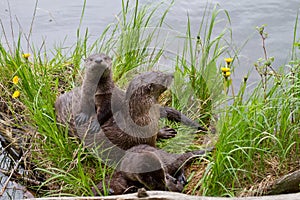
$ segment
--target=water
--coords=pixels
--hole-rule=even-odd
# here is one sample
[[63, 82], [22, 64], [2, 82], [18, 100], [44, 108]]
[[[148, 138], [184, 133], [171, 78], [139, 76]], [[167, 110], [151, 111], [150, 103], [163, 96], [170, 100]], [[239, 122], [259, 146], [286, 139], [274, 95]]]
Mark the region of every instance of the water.
[[[33, 197], [26, 189], [25, 187], [15, 182], [10, 180], [6, 186], [6, 188], [3, 193], [1, 197], [0, 195], [0, 200], [20, 199], [22, 199], [25, 197]], [[2, 153], [4, 154], [0, 154], [0, 169], [9, 169], [8, 171], [12, 170], [13, 167], [11, 166], [14, 166], [15, 161], [8, 156], [6, 152]], [[8, 176], [5, 176], [0, 170], [0, 191], [1, 191], [6, 183]], [[4, 149], [0, 142], [0, 152], [3, 152]], [[0, 134], [0, 140], [2, 140], [3, 139]]]
[[[286, 64], [290, 56], [293, 37], [293, 30], [297, 12], [300, 8], [300, 4], [299, 0], [291, 0], [287, 1], [277, 0], [268, 0], [262, 1], [258, 0], [248, 1], [221, 1], [211, 0], [212, 4], [219, 3], [220, 7], [228, 11], [231, 18], [231, 27], [233, 31], [233, 39], [235, 46], [240, 47], [247, 41], [246, 45], [242, 50], [239, 56], [241, 63], [235, 72], [234, 80], [234, 84], [238, 85], [243, 76], [247, 74], [248, 71], [252, 71], [249, 81], [257, 80], [258, 76], [254, 70], [253, 64], [258, 58], [263, 57], [263, 52], [261, 46], [261, 40], [259, 36], [256, 32], [255, 27], [267, 24], [266, 30], [269, 34], [266, 45], [267, 45], [268, 55], [275, 57], [275, 68], [280, 66]], [[56, 45], [72, 46], [76, 41], [76, 32], [80, 19], [83, 3], [82, 1], [40, 0], [38, 4], [31, 37], [32, 41], [36, 48], [40, 47], [45, 40], [46, 49], [50, 49]], [[26, 34], [30, 32], [30, 26], [35, 5], [35, 0], [0, 0], [0, 18], [10, 44], [17, 40], [19, 30]], [[82, 25], [82, 30], [89, 28], [90, 38], [93, 42], [102, 32], [107, 25], [115, 20], [115, 16], [121, 11], [121, 1], [101, 0], [88, 0], [87, 2]], [[166, 23], [178, 31], [185, 34], [187, 19], [187, 13], [189, 13], [193, 35], [196, 36], [201, 18], [206, 5], [206, 1], [194, 0], [189, 1], [181, 0], [176, 0], [166, 19]], [[0, 31], [1, 42], [5, 44], [4, 33]], [[24, 52], [28, 51], [26, 41], [22, 43]], [[221, 22], [220, 27], [216, 26], [216, 32], [221, 31]], [[141, 0], [140, 3], [147, 3], [147, 0]], [[11, 25], [13, 28], [13, 33], [11, 30]]]
[[[247, 44], [241, 53], [242, 69], [237, 70], [237, 76], [245, 74], [249, 69], [253, 69], [252, 65], [258, 58], [263, 56], [262, 52], [260, 36], [256, 33], [255, 27], [263, 24], [267, 24], [267, 31], [269, 34], [267, 41], [268, 54], [275, 57], [275, 65], [278, 66], [285, 64], [288, 60], [291, 48], [293, 36], [293, 28], [297, 12], [300, 7], [299, 0], [290, 0], [284, 2], [280, 0], [250, 1], [222, 1], [210, 0], [214, 4], [219, 3], [221, 8], [228, 10], [232, 22], [233, 40], [238, 48], [242, 46], [245, 41], [249, 39]], [[47, 47], [52, 49], [55, 44], [60, 44], [64, 43], [65, 46], [73, 45], [76, 40], [76, 32], [79, 22], [83, 5], [83, 1], [76, 1], [44, 0], [38, 2], [38, 7], [33, 27], [32, 40], [37, 47], [41, 46], [42, 41], [46, 40]], [[88, 28], [91, 35], [91, 40], [98, 37], [107, 25], [115, 20], [115, 16], [121, 11], [121, 1], [115, 2], [107, 0], [88, 0], [86, 6], [82, 29]], [[32, 0], [0, 0], [0, 17], [10, 41], [12, 41], [10, 26], [10, 12], [13, 19], [14, 37], [16, 40], [18, 31], [21, 30], [25, 33], [29, 33], [35, 2]], [[193, 34], [196, 35], [206, 2], [194, 0], [190, 1], [176, 0], [171, 10], [166, 19], [167, 24], [184, 34], [186, 29], [187, 19], [187, 13], [189, 13], [192, 26]], [[139, 3], [146, 3], [149, 1], [143, 0]], [[27, 45], [23, 45], [25, 52]], [[11, 9], [9, 13], [9, 11], [8, 1]], [[218, 25], [215, 29], [218, 30]]]

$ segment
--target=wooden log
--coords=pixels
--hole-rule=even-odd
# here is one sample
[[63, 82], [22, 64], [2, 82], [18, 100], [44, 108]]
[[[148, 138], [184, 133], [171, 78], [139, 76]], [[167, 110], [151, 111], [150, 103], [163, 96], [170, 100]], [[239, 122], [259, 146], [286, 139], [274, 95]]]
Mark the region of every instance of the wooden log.
[[274, 195], [279, 194], [291, 193], [296, 192], [300, 192], [300, 170], [297, 170], [278, 179], [266, 189], [266, 194]]
[[299, 200], [300, 198], [300, 193], [289, 194], [272, 196], [247, 197], [235, 197], [231, 198], [221, 197], [210, 197], [196, 196], [188, 195], [180, 193], [161, 191], [147, 191], [146, 194], [144, 192], [144, 197], [138, 197], [138, 193], [128, 194], [124, 195], [120, 195], [101, 197], [58, 197], [40, 198], [28, 199], [31, 200]]

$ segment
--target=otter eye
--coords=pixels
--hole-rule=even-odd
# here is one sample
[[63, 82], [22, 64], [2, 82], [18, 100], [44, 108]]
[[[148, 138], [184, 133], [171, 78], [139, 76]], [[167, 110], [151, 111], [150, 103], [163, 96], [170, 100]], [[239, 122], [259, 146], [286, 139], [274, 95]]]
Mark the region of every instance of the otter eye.
[[147, 86], [148, 91], [152, 91], [153, 89], [153, 84], [152, 83]]
[[86, 58], [82, 60], [84, 60], [84, 62], [90, 62], [94, 60], [91, 58]]
[[105, 61], [110, 60], [110, 57], [106, 56], [104, 58]]

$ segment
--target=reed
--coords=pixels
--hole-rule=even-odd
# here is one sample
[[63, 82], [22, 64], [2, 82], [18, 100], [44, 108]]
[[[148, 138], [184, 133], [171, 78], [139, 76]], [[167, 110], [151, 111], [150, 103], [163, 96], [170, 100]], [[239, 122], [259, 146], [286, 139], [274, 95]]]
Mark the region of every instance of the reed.
[[[214, 155], [205, 175], [201, 181], [202, 185], [202, 194], [216, 196], [257, 195], [263, 185], [268, 183], [267, 177], [270, 176], [274, 179], [288, 172], [296, 169], [299, 162], [299, 119], [298, 115], [299, 107], [299, 77], [295, 72], [299, 72], [299, 63], [297, 50], [293, 45], [293, 60], [287, 65], [289, 69], [288, 73], [279, 70], [275, 71], [271, 66], [270, 59], [265, 55], [265, 59], [262, 66], [254, 66], [261, 69], [261, 80], [252, 93], [247, 97], [243, 96], [246, 83], [246, 79], [241, 85], [240, 91], [232, 104], [228, 106], [221, 112], [217, 127], [218, 127], [219, 136], [216, 145], [217, 150]], [[298, 16], [295, 23], [294, 35], [295, 34], [298, 22]], [[294, 38], [294, 46], [295, 44], [296, 34]], [[263, 31], [258, 34], [265, 34]], [[267, 47], [263, 45], [265, 51]], [[257, 183], [265, 183], [261, 185]], [[262, 38], [263, 41], [267, 38]]]

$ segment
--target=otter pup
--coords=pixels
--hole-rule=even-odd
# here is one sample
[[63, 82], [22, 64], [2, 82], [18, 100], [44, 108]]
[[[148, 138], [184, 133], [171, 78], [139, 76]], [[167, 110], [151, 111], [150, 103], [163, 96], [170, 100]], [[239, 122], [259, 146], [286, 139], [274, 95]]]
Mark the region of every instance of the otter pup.
[[[202, 155], [213, 150], [213, 148], [180, 154], [172, 154], [148, 145], [142, 145], [144, 144], [136, 146], [129, 149], [121, 161], [117, 171], [115, 171], [111, 178], [106, 178], [104, 181], [106, 185], [110, 188], [109, 192], [114, 195], [135, 192], [139, 188], [144, 187], [150, 190], [167, 190], [175, 192], [181, 192], [187, 182], [184, 176], [184, 171], [183, 169], [185, 164], [192, 160], [191, 158]], [[102, 182], [97, 185], [99, 193], [103, 193]], [[95, 195], [99, 194], [95, 188], [92, 189]]]
[[100, 130], [100, 126], [97, 120], [96, 115], [94, 97], [100, 77], [104, 76], [111, 67], [111, 59], [107, 56], [102, 53], [100, 54], [94, 54], [85, 59], [85, 73], [82, 86], [75, 88], [69, 92], [63, 94], [58, 97], [55, 103], [55, 108], [58, 122], [70, 125], [69, 126], [69, 132], [73, 135], [77, 135], [78, 127], [85, 132], [89, 130], [92, 132], [96, 132]]
[[[158, 103], [158, 98], [168, 87], [172, 83], [173, 75], [160, 72], [145, 72], [135, 77], [130, 83], [127, 90], [120, 110], [115, 112], [114, 110], [114, 106], [112, 106], [113, 117], [106, 121], [101, 127], [101, 129], [109, 141], [121, 149], [126, 150], [139, 144], [147, 144], [155, 147], [158, 130], [158, 123], [160, 116], [160, 106]], [[117, 94], [113, 91], [112, 98], [112, 103]]]
[[[103, 74], [98, 83], [96, 92], [95, 93], [95, 101], [97, 116], [98, 121], [101, 127], [106, 121], [107, 121], [116, 113], [120, 111], [122, 107], [126, 106], [125, 101], [126, 100], [125, 93], [117, 87], [116, 88], [112, 79], [112, 73], [110, 67], [108, 71], [104, 73]], [[165, 128], [160, 129], [157, 134], [158, 138], [168, 138], [173, 137], [176, 135], [176, 131], [174, 129], [167, 127], [163, 127]], [[164, 115], [165, 118], [168, 115]], [[191, 120], [189, 119], [189, 121], [193, 121]], [[134, 84], [136, 83], [131, 83]], [[175, 109], [170, 109], [173, 110]]]

